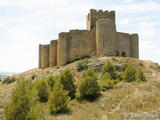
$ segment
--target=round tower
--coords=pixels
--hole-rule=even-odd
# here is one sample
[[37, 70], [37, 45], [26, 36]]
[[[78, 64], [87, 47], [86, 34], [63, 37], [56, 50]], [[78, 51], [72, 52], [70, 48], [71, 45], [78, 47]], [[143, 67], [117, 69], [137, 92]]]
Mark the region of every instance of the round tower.
[[96, 42], [97, 56], [115, 56], [116, 54], [116, 29], [115, 25], [112, 21], [111, 19], [101, 19], [97, 21], [96, 24]]

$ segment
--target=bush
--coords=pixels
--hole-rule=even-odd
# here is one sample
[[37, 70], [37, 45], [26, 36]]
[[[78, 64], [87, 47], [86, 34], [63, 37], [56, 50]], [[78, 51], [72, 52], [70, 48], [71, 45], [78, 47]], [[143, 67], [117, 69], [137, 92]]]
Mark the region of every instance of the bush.
[[12, 95], [9, 102], [4, 106], [5, 116], [7, 120], [42, 120], [43, 118], [42, 114], [41, 109], [36, 110], [38, 104], [37, 103], [37, 97], [33, 89], [33, 86], [31, 82], [30, 81], [26, 81], [22, 80], [23, 81], [19, 81], [19, 82], [14, 90], [13, 89]]
[[56, 84], [54, 86], [53, 91], [52, 91], [50, 96], [49, 99], [48, 103], [49, 107], [49, 110], [51, 114], [61, 113], [65, 113], [69, 110], [68, 108], [68, 104], [70, 97], [69, 99], [68, 92], [63, 89], [63, 84], [62, 86], [60, 82], [56, 82]]
[[56, 77], [53, 76], [49, 76], [47, 80], [47, 83], [48, 85], [51, 89], [52, 90], [55, 83]]
[[60, 74], [59, 79], [60, 81], [63, 86], [64, 90], [68, 91], [69, 93], [68, 94], [71, 98], [71, 99], [75, 98], [75, 95], [76, 89], [74, 84], [75, 80], [70, 70], [66, 69], [68, 70], [66, 70]]
[[17, 79], [14, 77], [9, 77], [5, 78], [2, 82], [4, 84], [9, 84], [15, 81]]
[[141, 69], [137, 71], [136, 74], [136, 80], [137, 82], [146, 81], [146, 77], [144, 75], [143, 71]]
[[103, 73], [100, 79], [99, 85], [100, 85], [102, 91], [108, 90], [113, 88], [114, 85], [120, 81], [119, 79], [113, 80], [115, 79], [111, 79], [111, 77], [109, 73], [105, 73], [103, 76]]
[[123, 73], [123, 80], [126, 82], [134, 82], [136, 80], [136, 76], [135, 75], [136, 71], [132, 66], [128, 64], [125, 68], [124, 72]]
[[31, 78], [33, 81], [36, 77], [36, 75], [32, 75]]
[[84, 72], [83, 77], [83, 79], [78, 89], [79, 90], [76, 97], [79, 98], [86, 99], [90, 101], [92, 101], [99, 97], [100, 93], [100, 88], [97, 81], [97, 75], [94, 71], [93, 69], [89, 68]]
[[103, 70], [103, 75], [108, 72], [110, 74], [111, 78], [112, 79], [116, 79], [116, 70], [114, 65], [109, 61], [106, 61], [108, 62], [104, 65]]
[[157, 82], [156, 87], [160, 89], [160, 83], [158, 83]]
[[88, 65], [87, 65], [89, 61], [87, 58], [79, 61], [78, 60], [77, 66], [77, 70], [80, 71], [81, 71], [88, 68]]
[[47, 102], [49, 97], [49, 93], [47, 83], [43, 80], [39, 81], [38, 81], [36, 88], [37, 88], [37, 93], [40, 101], [43, 102]]
[[100, 86], [103, 91], [107, 89], [109, 89], [113, 88], [114, 83], [112, 79], [111, 81], [111, 77], [109, 73], [104, 73], [106, 74], [102, 75], [99, 83]]

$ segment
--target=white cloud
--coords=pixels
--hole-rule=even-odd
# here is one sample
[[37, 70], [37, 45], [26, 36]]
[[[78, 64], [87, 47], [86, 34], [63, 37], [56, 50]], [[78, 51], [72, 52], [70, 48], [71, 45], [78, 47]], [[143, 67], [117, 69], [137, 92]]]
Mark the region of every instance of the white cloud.
[[138, 30], [141, 36], [145, 39], [150, 39], [156, 35], [157, 34], [156, 31], [157, 33], [156, 25], [158, 25], [154, 22], [150, 22], [145, 21], [138, 23]]
[[139, 3], [127, 4], [120, 5], [106, 6], [106, 8], [113, 9], [119, 12], [120, 13], [126, 14], [131, 13], [137, 13], [135, 14], [144, 12], [146, 13], [148, 12], [159, 11], [160, 9], [160, 4], [158, 3], [156, 3], [150, 0], [146, 1], [148, 2]]
[[129, 3], [135, 1], [133, 0], [125, 0], [126, 3]]

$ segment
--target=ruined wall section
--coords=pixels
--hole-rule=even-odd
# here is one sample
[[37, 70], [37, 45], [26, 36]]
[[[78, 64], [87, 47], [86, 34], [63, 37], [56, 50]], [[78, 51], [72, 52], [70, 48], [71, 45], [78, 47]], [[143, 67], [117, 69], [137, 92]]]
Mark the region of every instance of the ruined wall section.
[[61, 66], [66, 64], [68, 61], [68, 55], [69, 41], [69, 34], [67, 32], [63, 32], [59, 34], [59, 37], [57, 49], [57, 65]]
[[122, 56], [122, 53], [125, 53], [127, 57], [128, 57], [132, 56], [130, 54], [131, 50], [130, 47], [131, 47], [130, 43], [131, 45], [130, 40], [130, 35], [127, 33], [125, 33], [117, 32], [116, 37], [117, 35], [116, 49], [116, 53], [118, 56]]
[[96, 26], [96, 22], [100, 19], [111, 19], [114, 24], [115, 24], [115, 11], [107, 11], [97, 10], [99, 11], [92, 9], [91, 8], [90, 12], [87, 17], [87, 30], [90, 30], [95, 28]]
[[49, 67], [49, 57], [50, 45], [49, 44], [47, 45], [42, 45], [41, 48], [42, 52], [41, 59], [41, 68]]
[[115, 56], [116, 54], [116, 29], [115, 24], [111, 21], [113, 20], [107, 19], [100, 19], [102, 20], [98, 20], [96, 23], [96, 40], [97, 56], [101, 57], [106, 56]]
[[81, 57], [91, 56], [95, 55], [96, 51], [95, 35], [95, 32], [94, 31], [82, 30], [70, 30], [69, 34], [68, 32], [69, 36], [69, 41], [68, 48], [69, 46], [68, 53], [68, 61], [71, 62], [69, 61], [74, 61], [76, 59], [83, 58]]
[[57, 40], [51, 40], [50, 45], [50, 56], [49, 65], [50, 67], [58, 65], [57, 64]]
[[131, 57], [138, 58], [139, 58], [139, 39], [138, 34], [131, 34], [130, 37], [131, 45], [130, 49], [131, 49], [130, 55], [131, 53]]

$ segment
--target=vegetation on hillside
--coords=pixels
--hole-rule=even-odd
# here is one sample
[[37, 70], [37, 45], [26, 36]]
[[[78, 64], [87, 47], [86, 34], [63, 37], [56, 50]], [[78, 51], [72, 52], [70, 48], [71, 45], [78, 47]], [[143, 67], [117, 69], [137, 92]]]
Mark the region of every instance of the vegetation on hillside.
[[[126, 83], [139, 82], [146, 82], [146, 77], [141, 69], [136, 70], [133, 66], [127, 63], [117, 67], [112, 62], [108, 61], [106, 62], [99, 73], [95, 72], [94, 68], [88, 66], [88, 59], [85, 63], [82, 59], [81, 62], [83, 63], [77, 63], [77, 69], [79, 73], [82, 73], [82, 78], [80, 78], [80, 82], [75, 83], [75, 77], [72, 73], [71, 70], [67, 69], [62, 72], [58, 75], [54, 76], [52, 75], [48, 77], [41, 80], [35, 81], [28, 81], [20, 80], [17, 85], [13, 92], [9, 102], [5, 106], [5, 115], [7, 120], [32, 120], [43, 119], [42, 110], [43, 112], [42, 106], [40, 109], [40, 104], [44, 104], [38, 102], [47, 102], [47, 111], [52, 114], [55, 115], [63, 113], [64, 114], [71, 110], [69, 105], [74, 101], [78, 100], [79, 105], [84, 103], [79, 101], [85, 100], [89, 101], [93, 103], [101, 96], [103, 92], [101, 91], [107, 91], [118, 86], [120, 82], [124, 84]], [[106, 106], [110, 109], [110, 105], [106, 102]], [[160, 86], [157, 84], [157, 88]]]
[[35, 96], [37, 96], [33, 87], [33, 83], [32, 85], [31, 81], [27, 81], [21, 80], [17, 85], [15, 89], [14, 89], [11, 97], [9, 102], [5, 105], [4, 109], [5, 111], [5, 115], [7, 120], [38, 120], [36, 119], [42, 120], [43, 118], [41, 109], [38, 104], [37, 99], [39, 99]]

